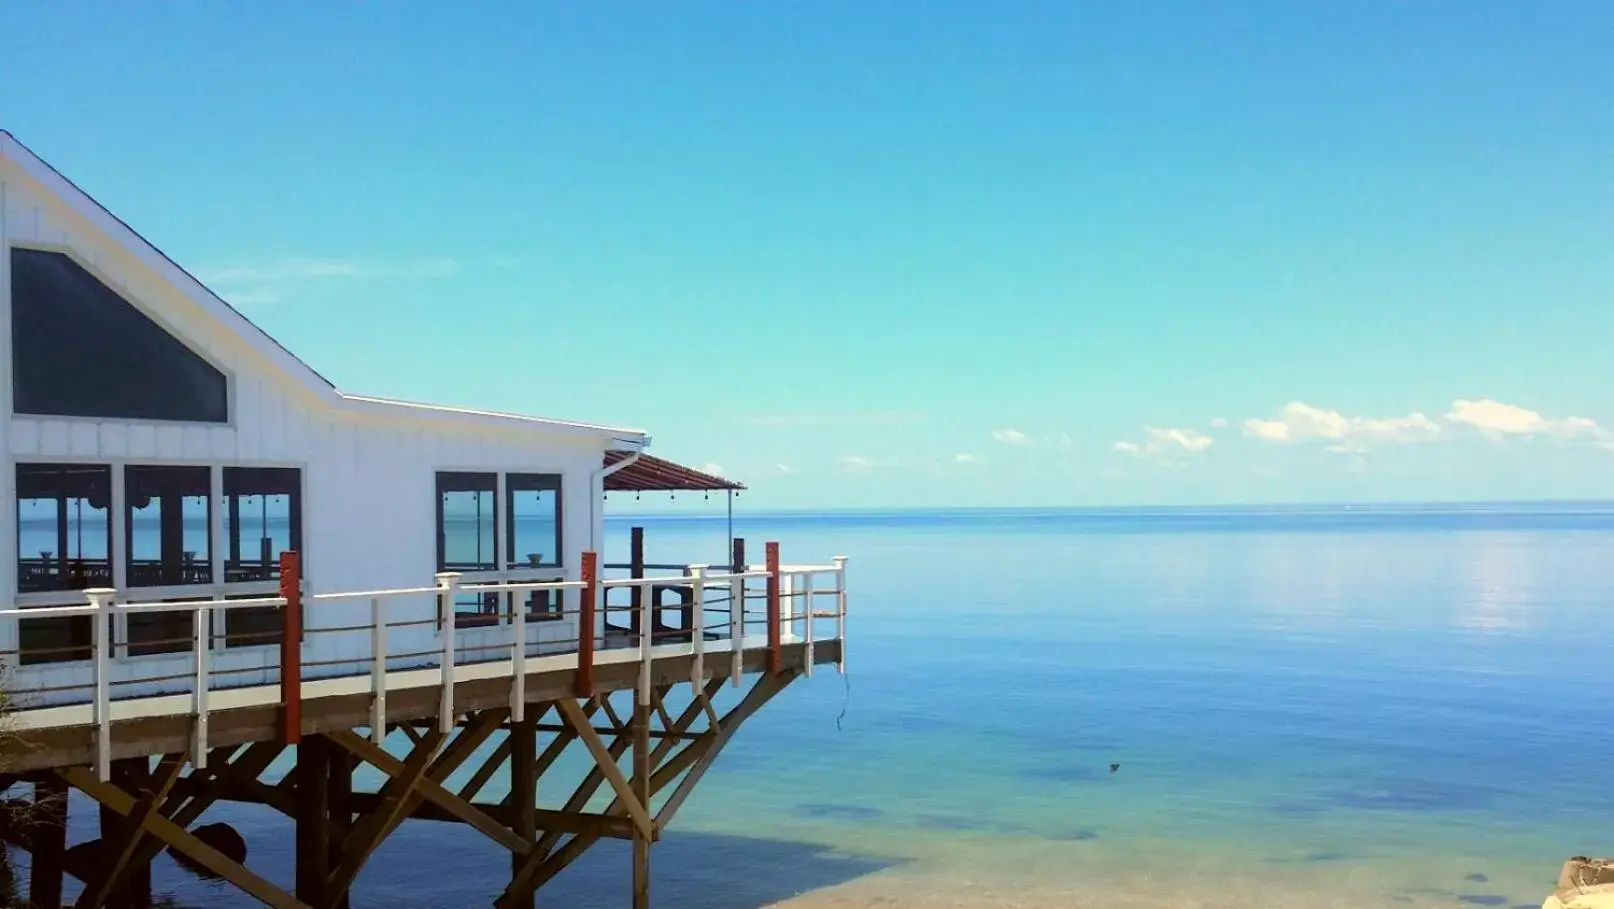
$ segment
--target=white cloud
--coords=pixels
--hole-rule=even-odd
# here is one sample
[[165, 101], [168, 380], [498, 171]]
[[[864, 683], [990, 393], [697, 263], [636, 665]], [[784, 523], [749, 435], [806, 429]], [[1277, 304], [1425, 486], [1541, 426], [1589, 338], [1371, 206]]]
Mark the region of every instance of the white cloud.
[[293, 281], [330, 278], [424, 280], [453, 277], [461, 270], [455, 259], [438, 257], [388, 262], [298, 258], [283, 259], [269, 264], [232, 266], [198, 270], [195, 274], [199, 281], [210, 284], [272, 284]]
[[781, 473], [793, 473], [792, 468], [788, 465], [781, 463], [775, 465], [777, 471]]
[[812, 413], [762, 415], [750, 417], [749, 423], [776, 428], [829, 427], [838, 426], [881, 426], [915, 422], [924, 418], [924, 413], [905, 411], [878, 412]]
[[698, 468], [700, 472], [719, 477], [723, 477], [723, 469], [721, 465], [709, 462]]
[[1588, 441], [1606, 448], [1614, 449], [1614, 433], [1588, 418], [1573, 416], [1555, 420], [1547, 418], [1533, 410], [1488, 399], [1473, 400], [1459, 399], [1453, 402], [1451, 411], [1445, 417], [1452, 423], [1470, 427], [1493, 439], [1510, 436], [1519, 437], [1534, 437], [1541, 436], [1576, 441]]
[[1034, 441], [1028, 434], [1016, 429], [997, 429], [992, 431], [992, 436], [996, 441], [1005, 444], [1024, 447], [1033, 445]]
[[1216, 417], [1211, 420], [1209, 425], [1213, 428], [1224, 428], [1228, 425], [1228, 421], [1224, 418], [1220, 417]]
[[959, 453], [954, 456], [954, 463], [971, 465], [980, 464], [985, 460], [978, 455], [970, 453]]
[[899, 463], [893, 460], [881, 460], [859, 455], [844, 455], [838, 458], [838, 463], [845, 468], [856, 470], [861, 470], [899, 467]]
[[1190, 429], [1156, 428], [1148, 426], [1145, 430], [1147, 438], [1141, 443], [1120, 440], [1113, 445], [1116, 451], [1142, 456], [1158, 456], [1170, 453], [1201, 452], [1211, 448], [1215, 441], [1209, 436]]
[[1421, 412], [1413, 412], [1401, 417], [1379, 418], [1345, 416], [1335, 410], [1329, 410], [1295, 401], [1286, 405], [1276, 419], [1253, 418], [1244, 421], [1244, 433], [1248, 436], [1272, 443], [1287, 444], [1318, 440], [1333, 442], [1329, 450], [1345, 448], [1352, 452], [1360, 451], [1364, 443], [1377, 442], [1412, 443], [1432, 441], [1440, 436], [1441, 427]]

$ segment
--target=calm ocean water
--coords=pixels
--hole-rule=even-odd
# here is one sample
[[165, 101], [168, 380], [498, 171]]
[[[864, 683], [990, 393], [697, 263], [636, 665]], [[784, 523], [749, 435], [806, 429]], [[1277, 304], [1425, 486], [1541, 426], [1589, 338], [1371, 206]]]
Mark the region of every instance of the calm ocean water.
[[[754, 543], [779, 539], [786, 562], [850, 555], [852, 597], [848, 676], [826, 671], [794, 685], [746, 725], [656, 850], [656, 906], [750, 909], [816, 890], [823, 905], [858, 905], [858, 893], [881, 894], [889, 906], [958, 905], [957, 894], [1066, 894], [1046, 905], [1185, 905], [1210, 892], [1229, 905], [1539, 905], [1566, 856], [1614, 853], [1605, 796], [1614, 780], [1614, 729], [1605, 700], [1614, 686], [1614, 505], [1443, 508], [911, 513], [739, 517], [736, 530]], [[355, 906], [485, 907], [508, 878], [509, 859], [468, 830], [412, 821], [379, 852], [355, 889]], [[546, 888], [547, 905], [613, 907], [627, 904], [627, 850], [619, 844], [589, 856]], [[721, 520], [645, 519], [650, 560], [722, 559], [727, 535]], [[289, 823], [265, 812], [236, 807], [209, 815], [239, 824], [255, 850], [249, 862], [275, 880], [290, 880]], [[188, 905], [251, 905], [235, 893], [194, 882], [162, 863], [157, 884]], [[628, 521], [613, 522], [611, 559], [621, 555]], [[558, 786], [541, 794], [549, 805], [567, 796]]]

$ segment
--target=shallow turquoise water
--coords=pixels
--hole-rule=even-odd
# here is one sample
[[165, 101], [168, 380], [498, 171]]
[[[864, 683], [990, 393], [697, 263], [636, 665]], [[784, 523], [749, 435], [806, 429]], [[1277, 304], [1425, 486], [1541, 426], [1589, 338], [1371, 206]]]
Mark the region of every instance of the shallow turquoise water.
[[[1188, 868], [1237, 892], [1321, 893], [1324, 886], [1347, 886], [1361, 905], [1538, 905], [1567, 855], [1614, 853], [1606, 794], [1614, 779], [1614, 733], [1605, 699], [1614, 686], [1614, 509], [1465, 510], [894, 514], [741, 518], [737, 529], [753, 543], [779, 539], [786, 563], [851, 556], [851, 638], [847, 676], [825, 671], [794, 685], [746, 725], [657, 849], [656, 906], [750, 909], [806, 891], [882, 881], [1005, 881], [1030, 888], [1136, 886], [1140, 869]], [[354, 905], [486, 907], [508, 877], [508, 860], [463, 830], [411, 821], [360, 879]], [[556, 905], [625, 905], [628, 858], [620, 847], [594, 855], [555, 880]], [[646, 520], [650, 561], [720, 560], [727, 543], [722, 521]], [[239, 823], [256, 849], [251, 863], [275, 879], [289, 878], [289, 825], [264, 813], [237, 808], [210, 815]], [[158, 884], [195, 905], [249, 905], [243, 899], [164, 870]]]

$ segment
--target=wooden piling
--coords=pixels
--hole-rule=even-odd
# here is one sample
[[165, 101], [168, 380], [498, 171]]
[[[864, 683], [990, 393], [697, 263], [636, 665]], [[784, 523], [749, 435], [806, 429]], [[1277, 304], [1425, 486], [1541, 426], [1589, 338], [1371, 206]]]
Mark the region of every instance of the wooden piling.
[[578, 662], [575, 692], [578, 697], [591, 698], [594, 693], [594, 659], [597, 610], [599, 600], [598, 553], [585, 551], [582, 555], [581, 578], [583, 585], [578, 627]]
[[[649, 727], [651, 708], [644, 696], [635, 697], [633, 720], [633, 767], [632, 790], [640, 805], [648, 811], [651, 795], [650, 787], [651, 763]], [[651, 834], [636, 824], [633, 839], [633, 909], [650, 909], [650, 860]]]
[[770, 675], [777, 675], [783, 671], [782, 650], [782, 632], [781, 583], [779, 545], [777, 542], [767, 542], [765, 546], [765, 565], [768, 576], [766, 583], [767, 611], [768, 671]]
[[[646, 567], [644, 527], [631, 527], [630, 536], [630, 576], [635, 579], [645, 578]], [[630, 628], [636, 634], [648, 634], [650, 629], [641, 629], [640, 622], [643, 600], [647, 590], [642, 586], [633, 586], [631, 590]]]
[[[512, 810], [512, 832], [525, 843], [535, 843], [537, 839], [537, 818], [536, 717], [529, 712], [522, 721], [511, 724], [509, 758], [508, 763], [510, 776], [509, 787]], [[512, 851], [512, 881], [519, 874], [526, 863], [526, 856]], [[524, 894], [524, 905], [531, 906], [536, 904], [536, 893], [530, 891]]]
[[296, 746], [295, 783], [295, 853], [296, 859], [295, 894], [300, 901], [312, 906], [321, 907], [327, 905], [325, 886], [330, 874], [333, 848], [330, 815], [331, 765], [335, 756], [330, 741], [322, 735], [311, 735]]
[[68, 789], [57, 777], [49, 776], [36, 782], [34, 801], [35, 817], [30, 819], [32, 825], [32, 848], [29, 891], [31, 904], [41, 907], [57, 907], [62, 905], [63, 877], [67, 838]]

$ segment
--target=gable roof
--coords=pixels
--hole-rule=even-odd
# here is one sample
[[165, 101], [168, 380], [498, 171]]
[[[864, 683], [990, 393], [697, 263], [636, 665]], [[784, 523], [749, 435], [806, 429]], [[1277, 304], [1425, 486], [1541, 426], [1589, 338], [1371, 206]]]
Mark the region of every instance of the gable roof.
[[456, 425], [538, 430], [553, 434], [590, 436], [604, 439], [612, 450], [637, 450], [649, 445], [649, 437], [643, 430], [418, 403], [344, 393], [320, 373], [290, 351], [72, 181], [5, 130], [0, 130], [0, 161], [12, 161], [22, 173], [195, 303], [210, 317], [247, 343], [274, 369], [311, 394], [320, 403], [335, 410], [389, 416], [407, 416]]

